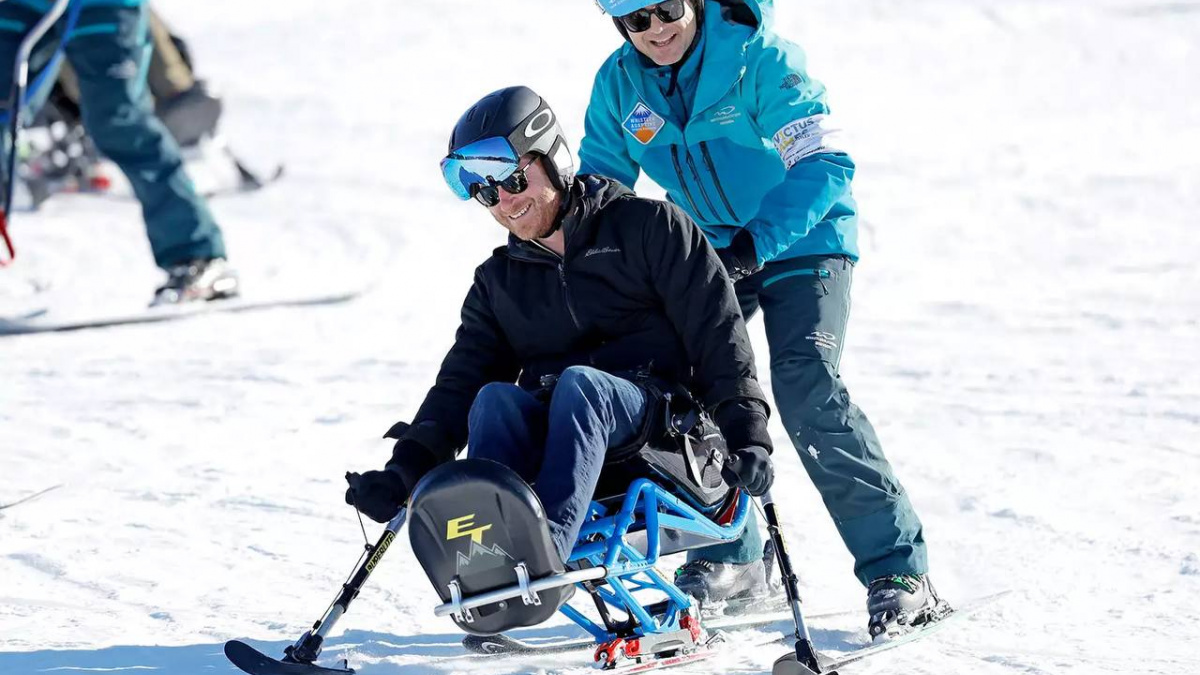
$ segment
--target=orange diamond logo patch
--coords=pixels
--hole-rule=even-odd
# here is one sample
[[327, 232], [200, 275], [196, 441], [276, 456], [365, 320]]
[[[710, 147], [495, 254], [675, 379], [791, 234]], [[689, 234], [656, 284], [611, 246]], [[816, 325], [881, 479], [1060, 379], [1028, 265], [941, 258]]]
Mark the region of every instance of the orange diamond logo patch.
[[623, 128], [643, 144], [648, 144], [655, 137], [665, 124], [664, 119], [655, 113], [640, 101], [623, 123]]

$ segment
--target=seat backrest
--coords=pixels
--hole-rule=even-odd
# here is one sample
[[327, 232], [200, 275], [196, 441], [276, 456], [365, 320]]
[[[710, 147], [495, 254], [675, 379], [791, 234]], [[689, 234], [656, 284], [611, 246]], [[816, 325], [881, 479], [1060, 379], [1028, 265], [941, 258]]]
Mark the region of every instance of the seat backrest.
[[[433, 470], [418, 483], [410, 502], [410, 540], [416, 556], [444, 603], [450, 601], [450, 582], [457, 581], [465, 598], [519, 583], [515, 567], [523, 561], [533, 581], [565, 571], [549, 533], [543, 507], [533, 490], [511, 469], [495, 462], [479, 459], [465, 459], [445, 464]], [[527, 605], [519, 599], [484, 606], [471, 611], [473, 620], [454, 619], [461, 629], [474, 634], [491, 635], [518, 627], [540, 624], [554, 614], [573, 592], [572, 585], [539, 592], [540, 605]]]

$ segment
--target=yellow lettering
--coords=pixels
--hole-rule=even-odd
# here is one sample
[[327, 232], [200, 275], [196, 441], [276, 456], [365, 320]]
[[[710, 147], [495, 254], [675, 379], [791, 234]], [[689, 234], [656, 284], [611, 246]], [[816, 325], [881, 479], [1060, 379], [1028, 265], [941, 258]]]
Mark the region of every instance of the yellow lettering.
[[483, 525], [479, 527], [473, 527], [473, 520], [476, 514], [470, 514], [465, 516], [453, 519], [447, 522], [447, 541], [463, 537], [468, 536], [476, 543], [482, 545], [482, 541], [483, 533], [491, 529], [492, 525]]

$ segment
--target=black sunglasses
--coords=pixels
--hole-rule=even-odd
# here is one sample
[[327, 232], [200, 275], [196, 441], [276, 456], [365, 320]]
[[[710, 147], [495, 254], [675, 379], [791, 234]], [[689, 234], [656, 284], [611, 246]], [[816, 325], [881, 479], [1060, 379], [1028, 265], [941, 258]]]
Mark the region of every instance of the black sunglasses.
[[536, 159], [535, 157], [501, 181], [496, 181], [489, 176], [487, 185], [476, 184], [471, 187], [474, 198], [486, 207], [494, 207], [500, 203], [499, 189], [503, 188], [507, 193], [515, 195], [524, 192], [528, 187], [528, 178], [525, 171]]
[[631, 13], [617, 18], [623, 27], [631, 33], [643, 33], [651, 27], [651, 17], [656, 14], [663, 23], [670, 23], [680, 20], [685, 14], [685, 0], [666, 0], [653, 7], [640, 9]]

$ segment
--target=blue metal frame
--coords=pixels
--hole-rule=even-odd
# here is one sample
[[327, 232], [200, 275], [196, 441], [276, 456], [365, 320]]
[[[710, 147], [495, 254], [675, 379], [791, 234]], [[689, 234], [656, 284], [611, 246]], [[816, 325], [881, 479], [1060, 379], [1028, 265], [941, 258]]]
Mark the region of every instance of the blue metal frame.
[[[58, 0], [52, 7], [23, 39], [13, 67], [12, 88], [7, 97], [4, 110], [0, 114], [0, 125], [8, 126], [7, 145], [0, 152], [0, 164], [3, 168], [3, 194], [0, 203], [0, 233], [4, 234], [10, 256], [15, 254], [4, 230], [11, 207], [16, 178], [16, 157], [22, 112], [27, 110], [34, 104], [40, 105], [48, 95], [50, 86], [56, 77], [64, 57], [65, 47], [82, 11], [82, 2], [67, 0]], [[66, 17], [59, 42], [48, 64], [34, 79], [32, 83], [27, 82], [30, 55], [37, 44], [63, 16], [65, 11]]]
[[[83, 6], [82, 2], [77, 1], [69, 5], [64, 22], [58, 46], [45, 67], [34, 77], [33, 81], [23, 86], [22, 98], [17, 108], [22, 111], [29, 109], [32, 104], [44, 99], [57, 76], [62, 63], [65, 57], [65, 47], [80, 16]], [[7, 124], [10, 120], [8, 106], [12, 105], [13, 92], [10, 91], [4, 108], [0, 108], [0, 122]], [[17, 85], [18, 79], [14, 68], [13, 85]], [[47, 26], [47, 33], [52, 26]], [[48, 81], [49, 85], [43, 88]], [[19, 67], [20, 63], [14, 66]]]
[[[633, 629], [636, 636], [679, 630], [683, 612], [691, 607], [692, 600], [654, 569], [662, 550], [661, 530], [668, 529], [712, 539], [714, 544], [734, 540], [742, 534], [751, 508], [751, 497], [743, 491], [738, 493], [734, 518], [728, 525], [720, 526], [701, 511], [650, 480], [641, 477], [632, 483], [619, 509], [612, 514], [596, 501], [592, 503], [588, 519], [582, 528], [568, 563], [584, 561], [607, 570], [607, 588], [596, 588], [596, 595], [608, 606], [636, 619], [638, 625]], [[620, 637], [567, 604], [559, 611], [602, 643]], [[650, 590], [667, 597], [667, 611], [659, 620], [650, 614], [634, 594]], [[628, 541], [628, 535], [643, 530], [646, 537], [646, 555]]]

